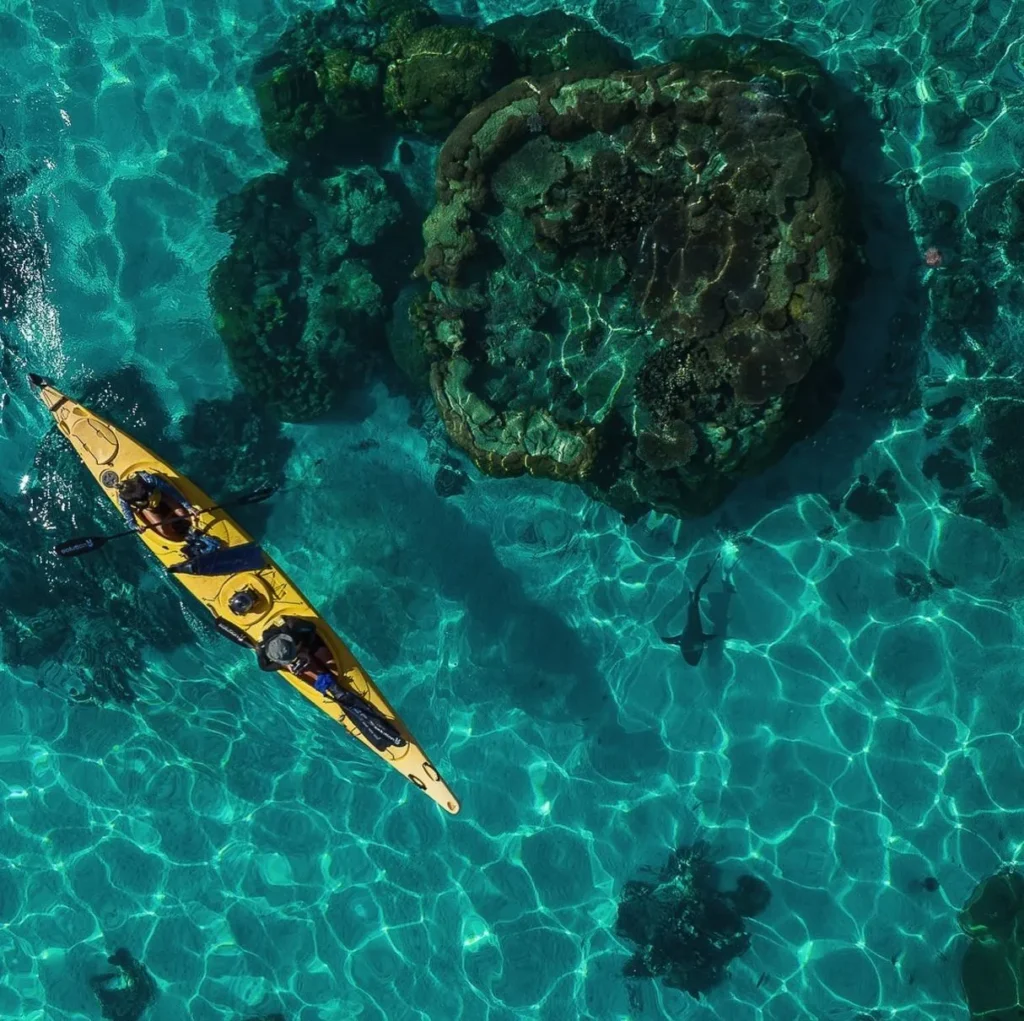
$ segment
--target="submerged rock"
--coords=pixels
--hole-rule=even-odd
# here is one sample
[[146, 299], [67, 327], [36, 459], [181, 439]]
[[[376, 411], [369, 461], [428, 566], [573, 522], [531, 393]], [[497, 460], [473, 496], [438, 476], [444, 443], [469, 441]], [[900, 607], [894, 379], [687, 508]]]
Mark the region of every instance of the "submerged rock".
[[994, 874], [978, 885], [960, 914], [958, 922], [970, 941], [962, 960], [961, 971], [964, 994], [972, 1021], [1016, 1018], [1024, 1013], [1024, 875], [1015, 870]]
[[[120, 972], [101, 974], [90, 979], [90, 984], [100, 1004], [102, 1017], [111, 1021], [138, 1021], [157, 998], [157, 985], [143, 964], [139, 961], [125, 948], [119, 948], [108, 959], [108, 963], [118, 968]], [[122, 980], [123, 984], [111, 985]]]
[[793, 77], [731, 62], [726, 42], [717, 51], [722, 69], [696, 69], [682, 63], [603, 76], [572, 71], [511, 84], [475, 109], [447, 140], [438, 163], [438, 202], [424, 226], [425, 255], [418, 271], [432, 286], [412, 312], [431, 363], [431, 387], [449, 433], [483, 471], [496, 475], [530, 474], [576, 482], [629, 515], [650, 508], [681, 515], [706, 513], [722, 500], [741, 475], [762, 469], [820, 421], [835, 399], [831, 362], [838, 344], [850, 247], [844, 238], [844, 190], [826, 155], [812, 105], [792, 96]]
[[750, 947], [750, 939], [742, 919], [758, 915], [769, 905], [771, 895], [766, 883], [751, 875], [741, 876], [734, 891], [721, 893], [718, 869], [709, 861], [706, 843], [683, 846], [673, 852], [655, 882], [627, 881], [620, 901], [615, 933], [638, 947], [624, 969], [627, 977], [661, 978], [666, 986], [677, 988], [697, 999], [725, 979], [727, 966]]
[[303, 64], [287, 64], [274, 70], [256, 83], [256, 98], [269, 148], [287, 161], [297, 157], [315, 160], [337, 160], [350, 144], [353, 135], [366, 129], [380, 112], [382, 101], [382, 70], [371, 57], [342, 48], [332, 49], [312, 49]]
[[590, 22], [555, 9], [529, 16], [515, 15], [481, 29], [445, 20], [422, 0], [369, 0], [362, 9], [340, 0], [332, 8], [299, 16], [270, 53], [257, 62], [254, 85], [267, 145], [283, 159], [335, 165], [361, 161], [369, 153], [366, 143], [393, 129], [444, 138], [474, 106], [517, 77], [570, 69], [601, 73], [634, 66], [629, 50], [597, 30]]
[[861, 475], [856, 483], [845, 498], [845, 508], [863, 521], [874, 522], [884, 517], [896, 516], [899, 498], [895, 475], [889, 470], [879, 476], [875, 483], [871, 483], [867, 475]]
[[439, 467], [434, 478], [434, 489], [438, 496], [445, 498], [456, 496], [465, 491], [468, 484], [468, 478], [465, 472], [453, 465], [444, 464]]
[[1021, 449], [1021, 438], [1024, 433], [1024, 393], [1021, 399], [992, 400], [985, 404], [983, 419], [987, 442], [981, 455], [986, 469], [1014, 509], [1024, 508], [1024, 454]]
[[514, 15], [490, 24], [486, 32], [510, 46], [522, 74], [538, 76], [571, 69], [591, 73], [604, 73], [634, 67], [634, 60], [629, 49], [598, 30], [591, 22], [556, 8], [532, 15]]
[[217, 225], [235, 236], [230, 252], [215, 266], [209, 286], [217, 326], [240, 381], [266, 408], [287, 421], [309, 420], [329, 409], [354, 382], [359, 382], [383, 331], [383, 295], [366, 260], [372, 246], [399, 217], [400, 210], [380, 175], [369, 167], [322, 179], [266, 175], [247, 184], [240, 195], [223, 200], [218, 207]]
[[361, 10], [341, 1], [316, 15], [302, 15], [281, 38], [273, 51], [258, 62], [254, 85], [267, 145], [285, 160], [299, 159], [323, 165], [351, 163], [369, 155], [368, 143], [394, 128], [444, 137], [472, 107], [522, 72], [509, 46], [494, 34], [461, 24], [446, 24], [423, 0], [371, 0]]
[[286, 160], [301, 160], [323, 164], [349, 162], [348, 156], [361, 153], [362, 145], [376, 130], [382, 103], [383, 70], [371, 51], [381, 40], [385, 29], [347, 2], [339, 2], [318, 12], [304, 11], [294, 18], [273, 48], [256, 62], [253, 85], [268, 148]]
[[[293, 17], [272, 48], [256, 61], [253, 71], [257, 78], [285, 65], [302, 61], [307, 55], [318, 50], [340, 48], [360, 51], [369, 50], [381, 40], [381, 25], [348, 0], [337, 0], [334, 4], [316, 11], [310, 10], [301, 11]], [[369, 0], [368, 8], [375, 6], [375, 0]]]
[[384, 104], [389, 117], [400, 128], [443, 137], [478, 103], [498, 88], [515, 77], [516, 70], [511, 53], [503, 43], [474, 28], [434, 24], [404, 35], [391, 31], [387, 44], [388, 58], [384, 88]]

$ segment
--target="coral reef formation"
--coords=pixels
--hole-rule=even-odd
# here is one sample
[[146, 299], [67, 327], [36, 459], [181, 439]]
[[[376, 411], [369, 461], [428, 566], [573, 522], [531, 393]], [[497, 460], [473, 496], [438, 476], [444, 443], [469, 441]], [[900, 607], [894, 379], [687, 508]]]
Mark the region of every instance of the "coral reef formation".
[[230, 251], [216, 266], [210, 280], [210, 295], [217, 326], [240, 381], [265, 407], [287, 421], [311, 420], [329, 409], [355, 381], [360, 383], [375, 346], [383, 337], [383, 295], [367, 261], [368, 251], [399, 218], [400, 210], [379, 173], [371, 168], [359, 168], [324, 178], [266, 175], [248, 183], [239, 195], [222, 200], [217, 209], [217, 227], [235, 236]]
[[370, 0], [362, 11], [343, 1], [315, 14], [306, 11], [281, 37], [273, 50], [257, 63], [254, 87], [268, 146], [283, 159], [321, 163], [346, 163], [365, 156], [365, 142], [390, 128], [443, 139], [474, 106], [517, 77], [571, 69], [597, 73], [632, 67], [631, 53], [580, 18], [555, 10], [506, 18], [483, 29], [445, 22], [424, 0]]
[[521, 75], [539, 76], [567, 70], [601, 74], [632, 68], [634, 64], [632, 54], [626, 47], [597, 30], [589, 21], [553, 8], [534, 15], [515, 15], [490, 24], [486, 32], [510, 46]]
[[[528, 28], [518, 27], [517, 44], [522, 63], [499, 33], [444, 22], [423, 0], [370, 0], [363, 13], [343, 2], [321, 12], [300, 17], [279, 40], [274, 50], [258, 63], [254, 85], [267, 145], [282, 158], [317, 163], [347, 163], [353, 151], [365, 156], [365, 143], [389, 128], [444, 137], [473, 106], [522, 73], [538, 55], [538, 47], [559, 45], [554, 27], [527, 39]], [[571, 27], [573, 53], [602, 52], [603, 37], [594, 31], [584, 32], [582, 23]]]
[[384, 26], [359, 14], [351, 4], [339, 2], [318, 12], [304, 11], [295, 18], [271, 50], [255, 63], [254, 90], [268, 147], [283, 159], [326, 164], [345, 162], [349, 153], [362, 151], [362, 143], [376, 132], [375, 120], [382, 108], [384, 75], [380, 62], [371, 53], [384, 37]]
[[627, 977], [660, 977], [667, 986], [677, 988], [697, 998], [724, 980], [727, 966], [749, 948], [750, 940], [742, 919], [760, 914], [770, 903], [770, 891], [766, 884], [752, 875], [741, 875], [733, 892], [721, 892], [719, 871], [708, 859], [708, 845], [700, 842], [674, 850], [655, 882], [636, 880], [625, 883], [618, 911], [615, 933], [638, 947], [624, 969]]
[[[845, 198], [813, 100], [821, 98], [810, 73], [730, 57], [736, 44], [721, 41], [685, 63], [597, 76], [575, 71], [515, 82], [483, 103], [461, 122], [442, 150], [438, 170], [438, 200], [424, 227], [425, 254], [418, 271], [432, 286], [412, 312], [431, 362], [431, 387], [449, 433], [483, 471], [496, 475], [531, 474], [576, 482], [630, 516], [651, 508], [677, 514], [703, 514], [718, 504], [739, 477], [770, 464], [829, 411], [835, 392], [831, 363], [839, 341], [850, 248], [845, 235]], [[702, 67], [714, 51], [719, 68]]]
[[380, 68], [372, 58], [345, 48], [325, 49], [318, 47], [311, 50], [304, 65], [287, 64], [274, 70], [256, 86], [256, 95], [268, 146], [282, 158], [307, 157], [313, 159], [330, 158], [349, 136], [368, 127], [374, 116], [379, 113], [382, 101], [382, 82]]
[[[268, 146], [290, 164], [284, 171], [248, 183], [241, 193], [220, 202], [217, 225], [235, 238], [230, 252], [215, 268], [209, 289], [217, 324], [236, 372], [248, 392], [285, 420], [313, 419], [327, 410], [363, 375], [383, 338], [382, 309], [397, 303], [402, 312], [387, 336], [395, 360], [406, 375], [425, 388], [429, 364], [406, 314], [414, 289], [399, 293], [418, 257], [396, 233], [385, 229], [401, 215], [377, 170], [394, 152], [425, 167], [431, 138], [442, 140], [474, 106], [519, 75], [574, 66], [595, 70], [632, 66], [630, 53], [579, 19], [556, 12], [510, 18], [486, 31], [445, 20], [422, 0], [371, 0], [356, 6], [339, 1], [330, 7], [298, 16], [256, 66], [253, 85]], [[429, 202], [429, 173], [420, 172], [425, 203]], [[402, 133], [424, 136], [418, 143], [406, 138], [396, 147]]]
[[392, 27], [387, 42], [376, 51], [387, 59], [384, 87], [384, 103], [386, 111], [396, 126], [423, 134], [444, 136], [478, 103], [516, 76], [517, 69], [510, 50], [492, 36], [470, 27], [429, 24], [415, 31], [401, 32]]

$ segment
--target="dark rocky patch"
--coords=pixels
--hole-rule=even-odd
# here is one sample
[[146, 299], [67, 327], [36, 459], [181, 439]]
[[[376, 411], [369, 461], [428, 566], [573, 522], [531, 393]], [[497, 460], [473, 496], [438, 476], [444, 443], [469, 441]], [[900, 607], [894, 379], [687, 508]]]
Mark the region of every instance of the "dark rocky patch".
[[423, 0], [371, 0], [361, 9], [340, 2], [320, 13], [299, 15], [271, 52], [257, 62], [254, 85], [267, 143], [283, 159], [322, 167], [359, 163], [386, 147], [388, 135], [398, 129], [443, 138], [473, 107], [515, 78], [571, 68], [596, 72], [632, 67], [630, 51], [606, 37], [582, 19], [554, 10], [528, 16], [516, 15], [482, 29], [441, 17]]
[[1024, 913], [1024, 876], [1016, 870], [1008, 869], [988, 877], [978, 885], [959, 915], [959, 924], [969, 941], [961, 963], [961, 975], [964, 994], [972, 1021], [993, 1021], [997, 1018], [1009, 1020], [1024, 1015], [1024, 940], [1019, 922]]
[[157, 986], [145, 967], [126, 948], [119, 948], [108, 959], [108, 963], [115, 966], [119, 971], [90, 977], [89, 983], [99, 1003], [102, 1017], [111, 1021], [138, 1021], [157, 998]]
[[629, 978], [661, 978], [666, 986], [677, 988], [697, 999], [725, 980], [727, 966], [750, 947], [750, 936], [745, 929], [744, 918], [762, 913], [772, 899], [767, 884], [753, 876], [741, 876], [733, 892], [721, 892], [719, 870], [709, 861], [707, 844], [683, 846], [672, 853], [655, 881], [627, 881], [621, 895], [615, 932], [638, 948], [623, 970]]
[[456, 496], [465, 491], [469, 480], [465, 472], [458, 468], [450, 465], [442, 465], [436, 472], [434, 480], [434, 489], [438, 496], [445, 498]]
[[981, 487], [976, 487], [964, 495], [958, 506], [959, 513], [983, 522], [996, 529], [1002, 529], [1007, 527], [1009, 522], [1001, 497], [996, 493], [987, 490]]
[[444, 137], [478, 103], [515, 77], [518, 69], [510, 48], [490, 34], [465, 25], [430, 24], [411, 32], [401, 32], [392, 21], [387, 41], [376, 51], [385, 58], [384, 104], [387, 114], [399, 128]]
[[1024, 507], [1024, 401], [1010, 400], [989, 401], [985, 406], [984, 425], [987, 442], [982, 451], [982, 459], [986, 469], [1010, 504], [1016, 508]]
[[895, 483], [895, 477], [890, 471], [886, 471], [872, 484], [867, 476], [862, 475], [845, 499], [845, 506], [848, 511], [864, 521], [871, 522], [896, 514], [896, 504], [899, 499]]
[[944, 447], [937, 452], [928, 455], [923, 464], [922, 469], [925, 476], [930, 479], [935, 479], [944, 490], [955, 490], [967, 485], [971, 479], [971, 465], [948, 447]]
[[217, 209], [217, 227], [234, 236], [230, 252], [214, 267], [209, 288], [217, 327], [241, 383], [267, 410], [288, 421], [310, 420], [324, 414], [362, 382], [376, 352], [383, 346], [385, 295], [375, 272], [380, 246], [399, 219], [400, 207], [380, 174], [369, 168], [343, 171], [331, 178], [295, 178], [271, 173], [248, 183], [239, 195], [223, 198]]

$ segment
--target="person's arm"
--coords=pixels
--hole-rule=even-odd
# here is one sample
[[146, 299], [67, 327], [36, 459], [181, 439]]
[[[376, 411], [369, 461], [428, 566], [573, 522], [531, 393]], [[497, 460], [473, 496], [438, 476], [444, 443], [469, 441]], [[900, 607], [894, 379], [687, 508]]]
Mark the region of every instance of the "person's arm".
[[138, 522], [132, 509], [124, 498], [118, 495], [118, 503], [121, 512], [129, 526], [135, 531], [140, 531], [142, 526]]

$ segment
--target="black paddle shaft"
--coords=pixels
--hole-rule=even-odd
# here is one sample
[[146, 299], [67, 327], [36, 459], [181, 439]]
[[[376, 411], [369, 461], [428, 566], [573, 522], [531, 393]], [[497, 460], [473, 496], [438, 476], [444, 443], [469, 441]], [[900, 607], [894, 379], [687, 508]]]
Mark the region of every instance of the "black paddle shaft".
[[[105, 536], [81, 537], [65, 541], [54, 547], [54, 552], [60, 557], [75, 557], [98, 550], [109, 541], [143, 532], [159, 526], [161, 524], [149, 524], [141, 527]], [[253, 492], [230, 498], [217, 505], [198, 509], [197, 513], [205, 513], [231, 506], [240, 506], [254, 504], [267, 499], [276, 492], [278, 486], [267, 486]]]

